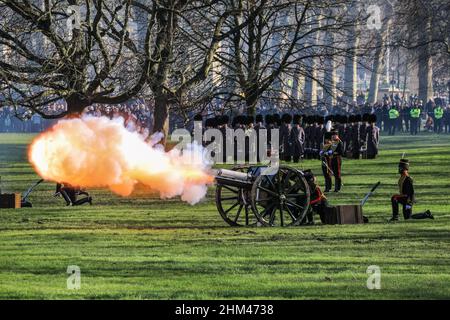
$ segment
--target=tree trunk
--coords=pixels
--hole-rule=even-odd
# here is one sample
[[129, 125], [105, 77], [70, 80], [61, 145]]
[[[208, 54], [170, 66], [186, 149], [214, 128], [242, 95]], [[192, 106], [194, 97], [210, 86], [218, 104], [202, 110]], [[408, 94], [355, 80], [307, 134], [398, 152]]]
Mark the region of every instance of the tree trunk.
[[83, 95], [79, 94], [73, 94], [71, 95], [65, 99], [67, 107], [67, 110], [68, 114], [81, 114], [84, 110], [87, 107], [91, 104]]
[[167, 95], [164, 94], [156, 95], [155, 102], [153, 121], [153, 128], [152, 133], [156, 133], [161, 132], [164, 136], [161, 144], [165, 146], [169, 135], [169, 104]]
[[375, 53], [371, 76], [369, 94], [368, 99], [368, 103], [373, 104], [377, 102], [379, 89], [379, 83], [381, 74], [383, 70], [383, 65], [382, 61], [383, 55], [383, 40], [380, 34], [378, 41], [377, 48]]
[[359, 38], [356, 31], [356, 27], [352, 27], [353, 30], [349, 31], [347, 39], [348, 47], [352, 48], [345, 60], [344, 86], [344, 95], [348, 103], [356, 102], [357, 90], [357, 58], [356, 49], [359, 43]]
[[[324, 94], [323, 92], [324, 97], [324, 101], [325, 105], [330, 106], [336, 106], [336, 63], [334, 59], [334, 52], [331, 56], [327, 57], [324, 63]], [[334, 37], [331, 32], [327, 32], [325, 38], [325, 43], [331, 47], [334, 45]]]
[[305, 102], [307, 106], [313, 106], [317, 105], [317, 84], [315, 80], [312, 79], [317, 78], [317, 71], [315, 62], [313, 58], [309, 58], [307, 62], [306, 63], [308, 67], [308, 72], [309, 76], [306, 77], [304, 90]]
[[419, 43], [425, 44], [418, 48], [418, 67], [419, 89], [419, 99], [426, 103], [432, 98], [433, 94], [432, 73], [433, 75], [432, 62], [432, 58], [430, 52], [430, 46], [429, 42], [430, 38], [429, 31], [431, 27], [431, 21], [430, 17], [424, 17], [423, 22], [418, 23], [419, 29], [418, 27]]

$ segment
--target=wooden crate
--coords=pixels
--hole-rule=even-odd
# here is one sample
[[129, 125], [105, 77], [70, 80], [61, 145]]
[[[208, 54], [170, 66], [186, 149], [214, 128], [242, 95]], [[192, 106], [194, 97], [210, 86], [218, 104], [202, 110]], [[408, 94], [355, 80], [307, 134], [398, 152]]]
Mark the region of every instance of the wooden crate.
[[0, 208], [4, 208], [15, 209], [21, 208], [21, 194], [17, 193], [15, 194], [0, 194]]
[[331, 225], [339, 225], [358, 224], [362, 224], [364, 223], [362, 206], [358, 205], [346, 205], [342, 206], [331, 207], [327, 208], [325, 212], [324, 223]]

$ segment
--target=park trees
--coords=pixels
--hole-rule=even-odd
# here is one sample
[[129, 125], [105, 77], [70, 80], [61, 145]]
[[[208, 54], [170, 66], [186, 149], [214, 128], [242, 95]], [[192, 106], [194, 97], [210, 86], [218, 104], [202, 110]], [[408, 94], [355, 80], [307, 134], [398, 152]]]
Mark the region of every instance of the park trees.
[[[323, 75], [324, 69], [322, 65], [324, 60], [336, 60], [353, 54], [357, 43], [349, 44], [346, 37], [347, 32], [367, 18], [362, 10], [356, 9], [353, 15], [347, 15], [347, 8], [353, 1], [346, 0], [330, 1], [326, 0], [318, 1], [293, 1], [283, 0], [269, 1], [266, 5], [260, 6], [264, 1], [247, 1], [233, 0], [229, 4], [237, 9], [232, 21], [234, 26], [241, 24], [252, 16], [256, 16], [253, 20], [225, 41], [217, 55], [220, 62], [224, 67], [221, 74], [225, 87], [220, 87], [218, 92], [228, 92], [227, 101], [242, 102], [247, 112], [253, 115], [260, 100], [267, 98], [273, 101], [282, 96], [299, 100], [303, 98], [311, 103], [315, 94], [314, 88], [318, 83], [328, 92], [335, 92], [335, 80], [326, 75], [327, 82], [319, 74]], [[330, 70], [329, 63], [327, 73], [333, 74], [335, 70]], [[299, 87], [304, 83], [304, 90]]]

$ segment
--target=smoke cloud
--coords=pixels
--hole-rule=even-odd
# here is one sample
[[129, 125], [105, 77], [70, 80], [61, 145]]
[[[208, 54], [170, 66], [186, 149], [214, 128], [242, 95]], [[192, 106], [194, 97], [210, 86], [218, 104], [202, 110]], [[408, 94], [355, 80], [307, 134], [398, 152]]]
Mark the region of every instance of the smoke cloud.
[[52, 128], [38, 136], [32, 143], [29, 149], [29, 160], [39, 175], [46, 180], [61, 183], [67, 183], [73, 186], [88, 188], [107, 188], [118, 195], [125, 196], [131, 195], [136, 185], [141, 183], [158, 193], [162, 199], [180, 196], [182, 200], [192, 204], [198, 203], [206, 194], [208, 185], [214, 181], [210, 173], [210, 164], [203, 162], [203, 147], [196, 145], [191, 145], [181, 153], [177, 148], [167, 153], [157, 143], [161, 138], [155, 134], [149, 143], [142, 136], [135, 132], [131, 132], [126, 129], [122, 118], [111, 120], [105, 117], [86, 117], [61, 120]]

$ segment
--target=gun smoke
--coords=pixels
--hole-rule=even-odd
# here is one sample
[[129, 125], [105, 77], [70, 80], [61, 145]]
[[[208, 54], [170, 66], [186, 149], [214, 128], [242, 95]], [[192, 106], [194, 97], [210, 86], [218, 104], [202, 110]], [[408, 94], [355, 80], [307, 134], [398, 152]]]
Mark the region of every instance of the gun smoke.
[[203, 148], [195, 144], [190, 145], [181, 152], [177, 148], [165, 153], [163, 146], [156, 144], [159, 140], [156, 135], [148, 142], [136, 132], [129, 131], [125, 128], [123, 118], [111, 119], [104, 117], [85, 117], [61, 120], [52, 128], [38, 136], [32, 143], [29, 149], [29, 160], [39, 175], [46, 180], [86, 188], [107, 188], [117, 194], [125, 197], [131, 195], [136, 185], [140, 183], [157, 192], [162, 199], [166, 199], [181, 196], [182, 200], [194, 205], [206, 196], [207, 186], [213, 182], [213, 178], [210, 172], [210, 164], [204, 161]]

